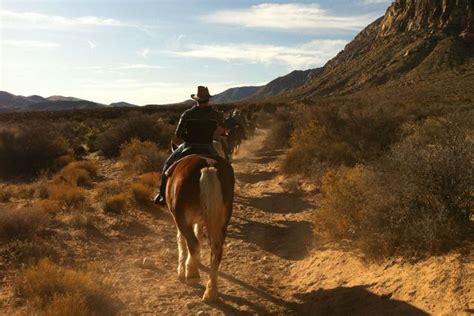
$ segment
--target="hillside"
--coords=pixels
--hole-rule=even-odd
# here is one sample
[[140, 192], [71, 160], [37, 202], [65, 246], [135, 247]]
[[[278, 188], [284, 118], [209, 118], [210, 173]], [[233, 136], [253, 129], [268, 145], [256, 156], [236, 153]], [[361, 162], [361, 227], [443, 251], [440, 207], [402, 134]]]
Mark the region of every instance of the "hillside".
[[473, 100], [472, 81], [474, 74], [474, 41], [473, 32], [474, 18], [472, 1], [443, 2], [430, 0], [416, 1], [397, 0], [389, 7], [385, 15], [368, 26], [334, 58], [327, 63], [319, 74], [310, 78], [302, 87], [285, 95], [290, 98], [314, 98], [338, 95], [345, 95], [360, 92], [367, 94], [387, 94], [393, 96], [395, 100], [401, 97], [412, 100], [422, 99], [426, 96], [440, 97], [449, 100], [461, 97], [469, 101]]
[[216, 95], [212, 98], [211, 102], [215, 104], [221, 104], [252, 100], [257, 100], [268, 97], [273, 97], [300, 87], [308, 81], [312, 77], [320, 73], [321, 68], [317, 68], [303, 71], [296, 70], [284, 76], [279, 77], [271, 81], [267, 84], [263, 86], [255, 86], [231, 88], [221, 93]]

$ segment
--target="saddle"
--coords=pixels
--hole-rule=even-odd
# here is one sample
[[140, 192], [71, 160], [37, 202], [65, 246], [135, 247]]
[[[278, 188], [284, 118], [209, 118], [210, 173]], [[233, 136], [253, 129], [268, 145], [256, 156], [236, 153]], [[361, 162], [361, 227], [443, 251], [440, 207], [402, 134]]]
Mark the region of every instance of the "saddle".
[[170, 176], [178, 163], [185, 158], [191, 155], [197, 155], [204, 158], [208, 160], [208, 164], [211, 161], [218, 161], [224, 159], [217, 154], [216, 150], [211, 149], [212, 144], [185, 144], [185, 148], [181, 151], [181, 157], [168, 168], [165, 172], [166, 176]]

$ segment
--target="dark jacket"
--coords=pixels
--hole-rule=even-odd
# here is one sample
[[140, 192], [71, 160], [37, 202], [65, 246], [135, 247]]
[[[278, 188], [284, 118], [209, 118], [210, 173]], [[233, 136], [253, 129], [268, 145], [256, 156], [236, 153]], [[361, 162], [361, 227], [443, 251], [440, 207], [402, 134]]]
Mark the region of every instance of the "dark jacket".
[[200, 144], [211, 144], [214, 138], [214, 133], [219, 126], [223, 126], [223, 114], [215, 110], [210, 106], [202, 107], [196, 105], [185, 111], [181, 116], [175, 133], [177, 137], [181, 138], [186, 142]]

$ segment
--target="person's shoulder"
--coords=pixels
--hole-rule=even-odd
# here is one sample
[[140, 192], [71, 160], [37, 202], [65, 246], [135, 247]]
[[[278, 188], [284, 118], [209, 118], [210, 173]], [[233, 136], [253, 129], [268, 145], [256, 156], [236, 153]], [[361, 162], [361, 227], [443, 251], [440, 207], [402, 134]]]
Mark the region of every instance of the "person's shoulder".
[[182, 113], [182, 117], [186, 116], [196, 111], [197, 107], [198, 109], [197, 105], [193, 105], [192, 107], [186, 110]]

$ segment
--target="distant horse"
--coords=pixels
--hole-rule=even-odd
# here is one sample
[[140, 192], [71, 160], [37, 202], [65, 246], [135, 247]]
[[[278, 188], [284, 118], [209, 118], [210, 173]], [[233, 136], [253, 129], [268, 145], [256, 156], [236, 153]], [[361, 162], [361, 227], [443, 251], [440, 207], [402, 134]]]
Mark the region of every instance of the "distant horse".
[[247, 138], [246, 135], [245, 129], [241, 125], [237, 125], [228, 131], [228, 140], [229, 146], [231, 150], [231, 154], [237, 152], [239, 148], [241, 143]]
[[181, 280], [199, 278], [199, 268], [201, 264], [200, 252], [203, 239], [203, 228], [206, 227], [209, 239], [211, 251], [210, 270], [210, 279], [207, 284], [205, 292], [202, 299], [207, 302], [215, 301], [218, 295], [217, 282], [217, 275], [223, 252], [223, 246], [227, 231], [227, 227], [231, 218], [234, 192], [234, 173], [231, 165], [223, 159], [217, 158], [210, 158], [198, 155], [191, 155], [183, 158], [177, 162], [167, 171], [168, 179], [166, 190], [166, 199], [168, 207], [173, 216], [177, 228], [178, 254], [178, 276]]

